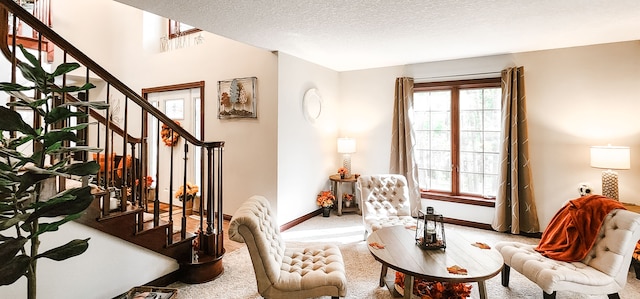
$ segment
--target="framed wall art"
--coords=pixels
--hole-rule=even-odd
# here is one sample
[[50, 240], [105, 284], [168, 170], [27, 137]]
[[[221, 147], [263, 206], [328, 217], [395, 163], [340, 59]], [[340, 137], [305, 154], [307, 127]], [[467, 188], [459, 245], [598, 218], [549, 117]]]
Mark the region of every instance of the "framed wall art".
[[219, 100], [218, 119], [244, 118], [257, 118], [256, 103], [256, 87], [257, 77], [247, 77], [245, 78], [239, 78], [218, 82], [218, 94]]

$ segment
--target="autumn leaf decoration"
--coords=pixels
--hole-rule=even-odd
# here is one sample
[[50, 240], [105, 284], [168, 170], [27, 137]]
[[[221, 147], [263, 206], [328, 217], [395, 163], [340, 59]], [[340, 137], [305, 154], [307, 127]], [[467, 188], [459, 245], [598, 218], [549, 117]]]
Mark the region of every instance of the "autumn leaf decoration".
[[[161, 132], [160, 132], [163, 143], [167, 146], [174, 146], [178, 143], [180, 136], [177, 132], [174, 131], [165, 124], [164, 125], [163, 123]], [[180, 125], [180, 122], [176, 121], [173, 121], [177, 124]]]
[[[462, 299], [470, 297], [472, 286], [467, 283], [456, 283], [433, 281], [429, 281], [424, 279], [414, 278], [413, 294], [423, 299]], [[404, 274], [397, 271], [394, 281], [395, 285], [399, 287], [400, 291], [404, 289]]]
[[472, 245], [481, 249], [491, 249], [491, 247], [485, 243], [480, 242], [476, 242], [471, 244]]
[[467, 275], [467, 270], [457, 265], [453, 265], [455, 266], [447, 267], [448, 272], [452, 274]]
[[370, 243], [369, 242], [369, 246], [370, 246], [377, 249], [384, 249], [385, 247], [385, 245], [380, 243], [374, 242]]

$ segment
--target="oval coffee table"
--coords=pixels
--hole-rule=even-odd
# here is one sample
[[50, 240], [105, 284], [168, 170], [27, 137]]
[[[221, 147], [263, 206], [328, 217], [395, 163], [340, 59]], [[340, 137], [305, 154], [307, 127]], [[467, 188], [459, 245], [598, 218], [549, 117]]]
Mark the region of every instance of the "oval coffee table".
[[[381, 275], [386, 275], [386, 266], [405, 274], [405, 285], [404, 298], [411, 298], [413, 287], [413, 278], [420, 278], [430, 281], [450, 282], [454, 283], [477, 282], [480, 299], [486, 299], [486, 288], [484, 281], [500, 273], [504, 262], [499, 252], [494, 249], [482, 249], [471, 244], [478, 242], [482, 242], [480, 235], [477, 240], [470, 240], [461, 235], [454, 229], [446, 229], [446, 249], [428, 250], [420, 249], [415, 242], [415, 230], [408, 229], [402, 226], [393, 226], [379, 229], [373, 232], [367, 239], [367, 244], [376, 243], [383, 244], [385, 248], [379, 249], [368, 246], [370, 252], [376, 260], [382, 263], [383, 267]], [[457, 265], [467, 270], [466, 275], [448, 273], [447, 267]], [[384, 281], [389, 289], [393, 294], [394, 286], [394, 280]]]

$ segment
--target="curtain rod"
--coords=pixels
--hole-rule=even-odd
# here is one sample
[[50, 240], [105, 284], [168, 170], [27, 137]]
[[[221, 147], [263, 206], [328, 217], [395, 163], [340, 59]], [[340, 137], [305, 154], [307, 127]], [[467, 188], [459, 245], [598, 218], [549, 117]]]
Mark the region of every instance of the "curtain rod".
[[422, 77], [418, 78], [414, 78], [414, 80], [422, 80], [437, 79], [452, 78], [467, 77], [478, 76], [497, 75], [501, 75], [501, 71], [495, 71], [493, 72], [472, 73], [466, 74], [452, 75], [442, 76]]

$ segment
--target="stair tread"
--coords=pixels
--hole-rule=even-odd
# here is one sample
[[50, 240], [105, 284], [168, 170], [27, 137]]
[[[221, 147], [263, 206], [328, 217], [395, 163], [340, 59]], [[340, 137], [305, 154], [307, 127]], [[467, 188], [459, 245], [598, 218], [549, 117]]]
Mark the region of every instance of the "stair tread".
[[141, 212], [144, 210], [140, 207], [135, 207], [128, 205], [127, 210], [123, 212], [124, 211], [116, 210], [110, 211], [109, 215], [99, 217], [97, 221], [101, 221], [108, 220], [120, 217], [124, 215], [128, 215]]

